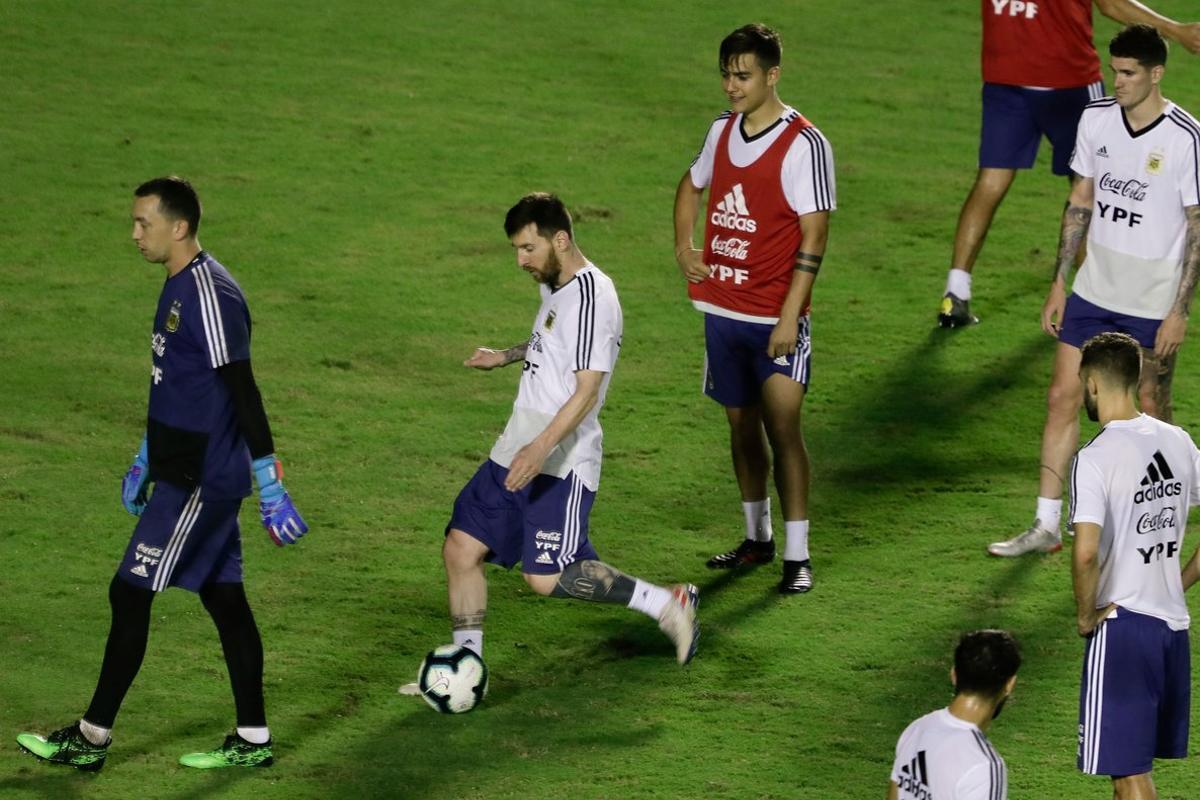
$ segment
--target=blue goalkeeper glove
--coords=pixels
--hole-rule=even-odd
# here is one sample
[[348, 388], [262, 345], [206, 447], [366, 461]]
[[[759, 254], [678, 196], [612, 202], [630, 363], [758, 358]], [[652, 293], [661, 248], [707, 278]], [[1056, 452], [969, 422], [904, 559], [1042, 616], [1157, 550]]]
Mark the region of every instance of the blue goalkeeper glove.
[[121, 496], [123, 506], [130, 513], [136, 516], [141, 516], [147, 504], [147, 494], [149, 479], [147, 443], [144, 437], [139, 449], [131, 466], [122, 481]]
[[275, 454], [253, 460], [252, 467], [259, 489], [260, 501], [260, 509], [263, 525], [277, 546], [281, 546], [294, 543], [310, 529], [299, 514], [282, 484], [282, 467]]

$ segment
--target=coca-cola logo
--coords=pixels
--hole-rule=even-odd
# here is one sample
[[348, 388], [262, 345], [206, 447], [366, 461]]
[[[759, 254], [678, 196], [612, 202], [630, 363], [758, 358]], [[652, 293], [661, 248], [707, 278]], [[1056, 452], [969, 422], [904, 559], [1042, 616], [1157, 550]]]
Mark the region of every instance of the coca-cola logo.
[[1145, 513], [1139, 519], [1137, 525], [1137, 531], [1140, 535], [1162, 530], [1175, 528], [1175, 507], [1167, 506], [1156, 513]]
[[1107, 171], [1101, 178], [1099, 184], [1100, 189], [1128, 199], [1139, 201], [1145, 200], [1149, 186], [1147, 182], [1140, 181], [1131, 178], [1127, 179], [1115, 178]]
[[748, 240], [732, 237], [722, 239], [718, 236], [714, 236], [710, 244], [711, 249], [714, 254], [741, 261], [746, 260], [750, 243]]

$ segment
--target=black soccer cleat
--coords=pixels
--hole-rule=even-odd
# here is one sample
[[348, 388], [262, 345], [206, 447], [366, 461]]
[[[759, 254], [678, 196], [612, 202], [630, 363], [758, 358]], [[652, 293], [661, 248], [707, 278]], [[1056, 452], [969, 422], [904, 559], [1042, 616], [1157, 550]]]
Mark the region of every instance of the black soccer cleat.
[[784, 560], [783, 565], [783, 577], [779, 585], [779, 593], [784, 594], [796, 594], [810, 592], [813, 586], [812, 568], [810, 560], [794, 561]]
[[968, 300], [964, 300], [948, 292], [943, 299], [937, 319], [939, 327], [951, 329], [970, 326], [978, 323], [979, 319], [970, 313]]
[[706, 562], [706, 566], [711, 569], [730, 569], [745, 566], [756, 566], [768, 563], [775, 559], [775, 546], [774, 541], [759, 542], [754, 540], [744, 539], [734, 550], [714, 556]]

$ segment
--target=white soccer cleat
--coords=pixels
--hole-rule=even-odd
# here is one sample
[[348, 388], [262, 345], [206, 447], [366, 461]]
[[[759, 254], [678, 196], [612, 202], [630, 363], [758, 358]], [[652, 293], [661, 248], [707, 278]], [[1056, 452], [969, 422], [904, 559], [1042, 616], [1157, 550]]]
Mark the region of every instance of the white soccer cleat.
[[1040, 520], [1035, 519], [1034, 523], [1028, 530], [1009, 540], [990, 544], [987, 549], [990, 555], [1005, 557], [1016, 557], [1030, 552], [1049, 553], [1056, 552], [1062, 549], [1062, 540], [1060, 532], [1042, 527]]
[[698, 589], [691, 584], [669, 586], [673, 598], [659, 615], [659, 627], [675, 643], [677, 660], [682, 665], [689, 663], [695, 653], [699, 635], [699, 627], [696, 617], [696, 608], [698, 604]]

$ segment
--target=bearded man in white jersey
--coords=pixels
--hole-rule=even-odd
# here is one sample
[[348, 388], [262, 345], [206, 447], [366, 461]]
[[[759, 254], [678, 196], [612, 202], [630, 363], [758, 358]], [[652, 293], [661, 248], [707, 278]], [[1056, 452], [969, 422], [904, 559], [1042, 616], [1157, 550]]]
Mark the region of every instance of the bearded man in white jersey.
[[509, 421], [487, 459], [457, 497], [443, 547], [454, 643], [482, 654], [487, 592], [484, 562], [511, 568], [521, 562], [524, 579], [540, 595], [619, 604], [653, 617], [674, 644], [677, 661], [685, 665], [695, 653], [698, 630], [695, 615], [697, 592], [693, 585], [658, 586], [625, 574], [599, 560], [588, 538], [588, 519], [600, 478], [602, 432], [597, 418], [619, 353], [624, 319], [613, 282], [581, 253], [574, 239], [571, 216], [560, 199], [547, 193], [527, 194], [508, 211], [504, 226], [516, 253], [517, 264], [540, 284], [542, 304], [528, 340], [503, 351], [479, 347], [464, 364], [483, 371], [516, 363], [522, 364], [518, 393]]
[[1111, 776], [1116, 800], [1151, 800], [1157, 796], [1150, 776], [1154, 758], [1186, 758], [1190, 699], [1189, 615], [1184, 594], [1200, 577], [1200, 550], [1180, 569], [1188, 507], [1200, 503], [1200, 452], [1184, 430], [1138, 412], [1135, 397], [1142, 368], [1139, 342], [1124, 334], [1104, 333], [1089, 340], [1082, 349], [1080, 375], [1088, 418], [1101, 424], [1101, 432], [1077, 453], [1071, 476], [1071, 520], [1075, 533], [1072, 566], [1078, 633], [1086, 638], [1080, 697], [1077, 762], [1081, 772]]
[[[1060, 525], [1063, 475], [1079, 442], [1079, 410], [1083, 395], [1079, 378], [1080, 346], [1095, 334], [1113, 331], [1131, 334], [1145, 350], [1138, 391], [1142, 410], [1168, 422], [1171, 418], [1170, 382], [1175, 358], [1187, 331], [1188, 317], [1200, 270], [1200, 123], [1160, 93], [1167, 55], [1167, 44], [1153, 28], [1139, 24], [1120, 31], [1109, 46], [1116, 96], [1089, 103], [1081, 118], [1071, 167], [1078, 176], [1063, 218], [1057, 270], [1042, 312], [1042, 330], [1059, 339], [1042, 438], [1039, 489], [1033, 525], [1014, 538], [988, 546], [991, 555], [1008, 556], [1061, 550]], [[1086, 234], [1087, 255], [1075, 279], [1071, 296], [1066, 297], [1066, 279]]]
[[897, 743], [894, 763], [886, 797], [890, 800], [1002, 800], [1007, 798], [1007, 766], [984, 735], [992, 720], [997, 717], [1014, 688], [1021, 659], [1019, 648], [1011, 634], [1002, 630], [978, 630], [963, 635], [956, 648], [950, 677], [956, 691], [950, 705], [919, 718], [907, 727]]

